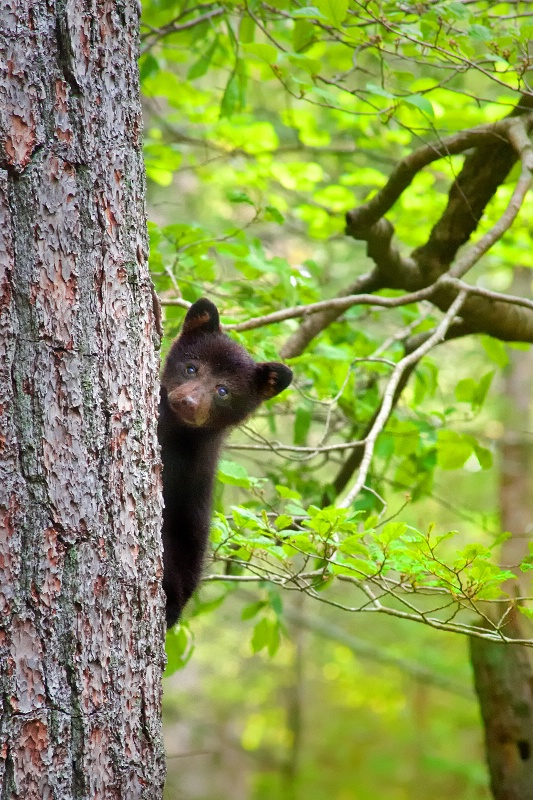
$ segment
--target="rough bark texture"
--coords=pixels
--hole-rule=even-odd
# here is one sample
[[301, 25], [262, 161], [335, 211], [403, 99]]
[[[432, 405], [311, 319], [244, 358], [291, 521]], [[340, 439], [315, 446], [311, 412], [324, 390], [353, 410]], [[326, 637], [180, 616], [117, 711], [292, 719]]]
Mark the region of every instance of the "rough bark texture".
[[0, 11], [0, 168], [0, 795], [3, 800], [134, 798], [161, 798], [164, 773], [160, 723], [161, 675], [164, 633], [159, 534], [159, 465], [155, 434], [158, 346], [147, 265], [140, 111], [136, 62], [139, 5], [133, 0], [2, 0]]
[[[478, 638], [470, 637], [470, 654], [474, 671], [475, 683], [485, 730], [485, 747], [490, 776], [491, 791], [495, 800], [531, 800], [533, 796], [533, 676], [526, 648], [515, 645], [500, 645]], [[518, 637], [525, 635], [514, 610], [505, 633]]]
[[[516, 646], [503, 646], [479, 639], [470, 639], [470, 649], [476, 687], [485, 729], [485, 743], [493, 796], [497, 800], [531, 800], [533, 796], [533, 672], [528, 648]], [[528, 553], [533, 507], [531, 491], [533, 456], [529, 432], [531, 428], [531, 399], [533, 387], [533, 353], [529, 351], [515, 351], [511, 353], [503, 387], [504, 419], [504, 433], [501, 450], [500, 508], [502, 529], [513, 533], [502, 548], [502, 564], [511, 568], [520, 563]], [[520, 613], [512, 609], [506, 634], [522, 638], [530, 634], [530, 624]], [[515, 272], [512, 290], [517, 295], [527, 297], [531, 292], [531, 270], [518, 267]], [[508, 583], [509, 594], [531, 595], [531, 576], [516, 569], [518, 581]]]

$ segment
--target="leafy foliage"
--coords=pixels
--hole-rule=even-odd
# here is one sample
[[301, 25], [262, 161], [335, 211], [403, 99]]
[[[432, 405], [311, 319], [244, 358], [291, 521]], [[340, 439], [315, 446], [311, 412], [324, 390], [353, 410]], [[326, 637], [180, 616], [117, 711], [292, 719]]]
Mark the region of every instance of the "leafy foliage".
[[[498, 123], [526, 96], [531, 16], [517, 13], [514, 3], [435, 2], [413, 6], [387, 2], [321, 0], [310, 7], [285, 0], [195, 7], [173, 0], [145, 2], [140, 74], [147, 110], [146, 158], [151, 214], [151, 267], [164, 307], [167, 339], [175, 335], [185, 306], [205, 293], [218, 301], [228, 328], [262, 360], [286, 356], [297, 375], [294, 389], [272, 402], [258, 419], [233, 437], [229, 457], [221, 463], [218, 513], [214, 525], [214, 567], [194, 614], [243, 584], [303, 591], [324, 602], [359, 611], [379, 611], [481, 636], [505, 637], [500, 617], [486, 614], [479, 601], [500, 600], [514, 573], [497, 567], [498, 530], [492, 506], [487, 516], [483, 501], [469, 512], [469, 521], [452, 534], [434, 509], [434, 497], [454, 486], [455, 476], [493, 475], [492, 417], [498, 412], [490, 389], [509, 356], [493, 325], [476, 320], [467, 331], [484, 334], [475, 342], [465, 339], [433, 349], [440, 338], [430, 339], [441, 323], [442, 337], [456, 338], [457, 317], [441, 318], [451, 303], [433, 292], [449, 265], [415, 286], [423, 296], [412, 296], [411, 262], [391, 249], [386, 231], [354, 222], [353, 209], [371, 209], [394, 190], [394, 167], [429, 142], [436, 152], [449, 134]], [[386, 222], [414, 260], [431, 244], [431, 229], [445, 219], [456, 179], [467, 162], [468, 142], [454, 141], [420, 164], [392, 200]], [[520, 219], [492, 237], [489, 253], [468, 251], [482, 287], [497, 293], [509, 284], [513, 264], [531, 265], [526, 226]], [[476, 236], [491, 236], [518, 185], [516, 168], [488, 193]], [[301, 308], [336, 295], [361, 297], [319, 324], [315, 334], [302, 341]], [[253, 648], [276, 650], [284, 623], [269, 597], [258, 609]], [[285, 321], [270, 320], [269, 313], [295, 307], [295, 314]], [[518, 325], [515, 338], [531, 341], [529, 327]], [[476, 309], [467, 285], [463, 313]], [[472, 610], [482, 615], [483, 627], [472, 621]], [[529, 211], [530, 197], [524, 193], [520, 203]], [[346, 212], [350, 238], [343, 235]], [[390, 411], [379, 416], [389, 396]]]
[[[247, 775], [244, 797], [383, 798], [383, 784], [391, 800], [426, 796], [489, 797], [484, 772], [474, 754], [481, 744], [470, 736], [478, 721], [463, 689], [445, 682], [463, 660], [460, 636], [451, 641], [445, 630], [505, 641], [511, 597], [521, 593], [532, 559], [504, 564], [498, 504], [498, 449], [505, 435], [502, 372], [513, 364], [515, 348], [533, 341], [532, 304], [514, 295], [513, 270], [533, 267], [530, 243], [532, 97], [528, 82], [533, 19], [525, 4], [464, 0], [410, 3], [340, 0], [189, 4], [183, 0], [145, 0], [140, 71], [146, 114], [145, 144], [153, 279], [164, 306], [165, 349], [176, 332], [188, 304], [204, 294], [214, 299], [230, 332], [263, 361], [284, 357], [296, 373], [293, 386], [232, 436], [220, 465], [213, 532], [213, 555], [200, 593], [188, 607], [185, 622], [167, 637], [168, 674], [180, 669], [192, 653], [192, 632], [209, 647], [198, 647], [193, 668], [202, 670], [202, 691], [195, 694], [191, 668], [179, 705], [220, 730], [220, 742], [237, 735], [240, 751], [258, 759]], [[238, 797], [238, 775], [224, 791], [216, 753], [211, 764], [216, 788], [195, 791], [190, 797]], [[359, 634], [378, 643], [373, 649], [334, 627], [340, 610], [353, 611]], [[456, 703], [420, 688], [426, 680], [462, 696]], [[305, 748], [301, 743], [295, 695], [306, 709]], [[415, 676], [411, 698], [398, 680], [388, 669]], [[302, 642], [305, 625], [322, 638]], [[406, 707], [413, 707], [413, 726], [406, 723]], [[524, 596], [519, 611], [532, 616]]]

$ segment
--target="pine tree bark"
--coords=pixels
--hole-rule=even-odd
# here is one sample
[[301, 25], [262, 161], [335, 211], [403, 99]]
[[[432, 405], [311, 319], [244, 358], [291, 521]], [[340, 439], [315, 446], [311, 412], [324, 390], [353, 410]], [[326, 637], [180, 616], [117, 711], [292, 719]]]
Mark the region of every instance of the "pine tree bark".
[[0, 12], [0, 122], [0, 796], [2, 800], [161, 799], [164, 776], [160, 709], [164, 630], [161, 588], [159, 459], [155, 429], [157, 392], [158, 342], [147, 263], [140, 105], [136, 62], [139, 4], [133, 0], [2, 0]]

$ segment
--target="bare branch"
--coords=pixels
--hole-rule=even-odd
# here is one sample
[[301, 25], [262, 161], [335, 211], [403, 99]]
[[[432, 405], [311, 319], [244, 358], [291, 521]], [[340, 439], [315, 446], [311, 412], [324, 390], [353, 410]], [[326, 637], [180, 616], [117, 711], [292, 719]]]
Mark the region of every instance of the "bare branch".
[[[361, 279], [361, 285], [341, 293], [339, 298], [358, 292], [373, 292], [385, 288], [400, 288], [413, 293], [434, 284], [435, 291], [431, 296], [431, 302], [445, 312], [456, 296], [451, 284], [438, 283], [438, 279], [445, 276], [459, 249], [468, 239], [477, 226], [485, 208], [519, 156], [524, 163], [524, 170], [508, 209], [491, 233], [494, 239], [482, 239], [469, 255], [472, 260], [483, 251], [504, 231], [521, 203], [529, 180], [530, 164], [530, 147], [527, 135], [533, 125], [533, 97], [524, 95], [508, 117], [493, 125], [481, 126], [445, 139], [439, 144], [425, 145], [403, 160], [393, 172], [386, 185], [369, 202], [347, 213], [347, 233], [355, 238], [368, 241], [368, 253], [376, 265], [374, 270]], [[401, 257], [392, 241], [393, 229], [389, 222], [381, 218], [393, 205], [420, 169], [437, 159], [472, 148], [473, 152], [467, 155], [461, 172], [451, 188], [447, 207], [433, 228], [427, 242], [408, 257]], [[505, 305], [509, 296], [490, 297], [481, 290], [472, 288], [471, 295], [463, 307], [463, 334], [483, 332], [506, 341], [533, 341], [533, 318], [530, 307], [523, 311]], [[305, 320], [281, 350], [284, 357], [292, 357], [300, 354], [316, 336], [343, 312], [331, 307]], [[528, 304], [512, 301], [515, 306]], [[515, 124], [520, 117], [521, 125]]]
[[496, 123], [483, 125], [446, 137], [439, 142], [427, 144], [411, 153], [401, 161], [393, 171], [384, 187], [364, 205], [348, 212], [346, 216], [347, 225], [346, 234], [359, 238], [358, 232], [368, 229], [393, 207], [401, 195], [420, 171], [434, 161], [459, 153], [482, 144], [494, 144], [495, 141], [507, 139], [508, 123], [506, 119]]
[[452, 277], [462, 277], [496, 241], [500, 239], [513, 223], [524, 201], [532, 182], [533, 154], [533, 149], [527, 134], [527, 126], [524, 118], [509, 118], [509, 138], [522, 161], [522, 171], [509, 203], [504, 213], [492, 228], [462, 256], [458, 259], [449, 272]]
[[305, 317], [323, 311], [337, 311], [341, 313], [355, 305], [368, 305], [392, 308], [414, 303], [429, 298], [433, 291], [433, 286], [419, 291], [394, 298], [390, 298], [369, 294], [357, 294], [334, 298], [303, 306], [298, 306], [286, 308], [261, 317], [253, 318], [241, 323], [225, 325], [225, 330], [243, 331], [252, 329], [298, 317]]
[[448, 285], [452, 286], [459, 290], [465, 290], [471, 295], [476, 295], [490, 300], [513, 305], [520, 306], [533, 310], [533, 300], [513, 295], [495, 292], [484, 288], [470, 285], [457, 278], [453, 278], [448, 274], [443, 276], [439, 279], [439, 283], [445, 286]]
[[191, 302], [187, 301], [181, 297], [177, 298], [160, 297], [161, 306], [176, 306], [184, 308], [186, 310], [188, 310], [192, 304]]
[[148, 33], [141, 35], [141, 41], [152, 40], [141, 49], [141, 54], [143, 54], [153, 47], [161, 38], [187, 30], [214, 18], [226, 13], [226, 8], [215, 8], [208, 12], [183, 23], [177, 21], [184, 16], [181, 15], [166, 25], [160, 28], [150, 28]]
[[[250, 330], [294, 318], [304, 317], [303, 325], [283, 346], [281, 354], [284, 358], [295, 357], [304, 349], [307, 338], [313, 339], [315, 332], [311, 325], [315, 319], [319, 319], [319, 331], [331, 323], [324, 321], [329, 317], [332, 321], [354, 305], [367, 305], [379, 307], [394, 308], [425, 300], [429, 300], [443, 312], [447, 310], [459, 291], [464, 291], [470, 296], [465, 303], [462, 328], [456, 335], [465, 335], [475, 333], [486, 333], [500, 338], [504, 341], [533, 342], [533, 314], [521, 315], [517, 313], [510, 317], [506, 306], [518, 306], [533, 312], [533, 300], [497, 292], [471, 285], [446, 273], [428, 287], [394, 298], [382, 297], [366, 293], [341, 296], [305, 306], [290, 307], [263, 316], [250, 319], [244, 322], [225, 325], [223, 329], [239, 331]], [[192, 303], [181, 298], [163, 298], [159, 299], [162, 306], [177, 306], [188, 309]], [[308, 323], [309, 329], [303, 330]], [[363, 276], [362, 281], [370, 276]]]
[[287, 453], [301, 453], [306, 455], [310, 454], [314, 456], [329, 452], [342, 451], [351, 449], [354, 447], [364, 445], [365, 439], [328, 445], [306, 446], [293, 446], [274, 441], [265, 442], [265, 444], [233, 444], [225, 445], [225, 449], [229, 449], [247, 451], [269, 451], [278, 454]]
[[[302, 591], [314, 599], [336, 608], [353, 613], [380, 613], [406, 620], [422, 623], [439, 630], [463, 634], [498, 643], [517, 644], [533, 647], [533, 639], [516, 639], [505, 635], [502, 630], [503, 626], [495, 625], [490, 630], [474, 624], [441, 620], [415, 608], [413, 611], [403, 611], [397, 608], [383, 605], [378, 598], [372, 598], [372, 606], [367, 601], [363, 604], [352, 606], [331, 599], [327, 594], [315, 590], [311, 584], [298, 584], [298, 575], [283, 577], [270, 574], [267, 569], [263, 569], [256, 575], [233, 575], [211, 574], [203, 578], [202, 582], [243, 583], [247, 584], [268, 582], [287, 590]], [[356, 584], [360, 590], [364, 589], [361, 582], [344, 575], [337, 575], [337, 580]], [[250, 569], [250, 562], [241, 562], [241, 567]], [[323, 577], [321, 571], [311, 574], [318, 578]], [[299, 576], [304, 579], [306, 575]]]
[[525, 96], [506, 119], [497, 124], [500, 137], [479, 144], [465, 159], [460, 173], [450, 189], [447, 205], [439, 220], [435, 224], [426, 243], [411, 253], [423, 275], [425, 285], [448, 270], [449, 266], [455, 258], [460, 247], [467, 242], [477, 227], [486, 207], [511, 170], [519, 155], [511, 140], [514, 130], [515, 117], [522, 117], [529, 130], [533, 121], [531, 110], [533, 98]]
[[347, 508], [351, 505], [364, 485], [367, 476], [377, 439], [388, 419], [393, 406], [393, 400], [396, 388], [405, 370], [415, 363], [436, 344], [443, 339], [447, 331], [464, 302], [467, 295], [466, 291], [461, 290], [451, 305], [448, 311], [431, 336], [418, 348], [403, 358], [396, 366], [385, 390], [381, 407], [374, 424], [366, 440], [364, 453], [357, 479], [355, 483], [339, 506]]

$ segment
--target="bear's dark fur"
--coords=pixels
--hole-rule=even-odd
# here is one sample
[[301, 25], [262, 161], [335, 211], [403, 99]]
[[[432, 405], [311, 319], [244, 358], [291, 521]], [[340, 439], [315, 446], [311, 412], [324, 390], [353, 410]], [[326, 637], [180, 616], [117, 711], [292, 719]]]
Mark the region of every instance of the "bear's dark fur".
[[163, 585], [167, 599], [166, 615], [168, 628], [173, 625], [199, 582], [210, 527], [213, 487], [219, 452], [227, 429], [241, 422], [263, 401], [279, 393], [289, 385], [292, 379], [292, 370], [280, 363], [255, 363], [247, 351], [221, 331], [216, 305], [204, 298], [195, 302], [188, 311], [180, 334], [171, 347], [163, 369], [158, 430], [163, 466], [163, 495], [164, 501], [163, 524], [164, 572]]

